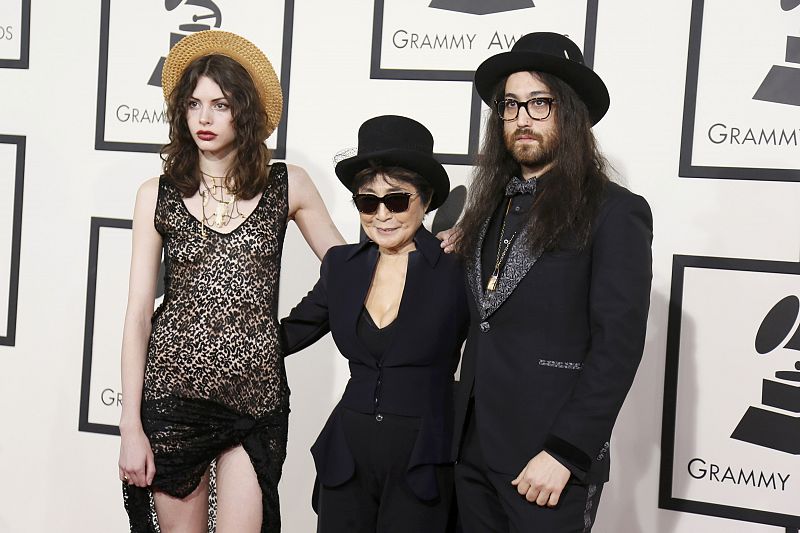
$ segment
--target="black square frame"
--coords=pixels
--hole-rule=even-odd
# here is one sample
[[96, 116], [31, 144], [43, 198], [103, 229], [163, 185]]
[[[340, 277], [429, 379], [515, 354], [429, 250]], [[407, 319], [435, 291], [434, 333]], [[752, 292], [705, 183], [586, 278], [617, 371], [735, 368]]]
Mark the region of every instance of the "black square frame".
[[[101, 13], [99, 63], [95, 137], [95, 150], [149, 153], [158, 153], [162, 145], [149, 143], [106, 141], [105, 136], [107, 91], [109, 32], [110, 22], [111, 0], [102, 0]], [[272, 152], [272, 158], [277, 159], [284, 159], [286, 155], [286, 144], [291, 66], [291, 59], [293, 36], [294, 6], [294, 0], [285, 0], [283, 27], [283, 36], [280, 79], [283, 96], [283, 107], [281, 120], [276, 132], [276, 147]]]
[[29, 69], [30, 43], [31, 2], [32, 0], [21, 0], [21, 19], [20, 24], [21, 28], [20, 41], [20, 59], [0, 59], [0, 68], [15, 69]]
[[87, 285], [87, 292], [85, 312], [83, 358], [78, 429], [82, 432], [89, 432], [112, 435], [119, 435], [119, 428], [115, 425], [93, 423], [88, 420], [92, 370], [93, 344], [97, 282], [97, 272], [100, 232], [102, 228], [132, 229], [132, 220], [95, 217], [91, 217]]
[[24, 177], [25, 167], [26, 137], [14, 135], [0, 135], [0, 144], [11, 144], [16, 146], [14, 199], [13, 204], [11, 252], [9, 258], [10, 262], [7, 319], [5, 335], [0, 336], [0, 345], [9, 346], [14, 346], [16, 341], [17, 310], [19, 290], [20, 262]]
[[689, 178], [702, 178], [791, 182], [800, 181], [800, 169], [745, 168], [740, 167], [699, 166], [692, 164], [694, 136], [697, 102], [697, 94], [704, 10], [705, 0], [693, 0], [691, 14], [689, 44], [681, 142], [679, 166], [679, 176]]
[[[374, 6], [370, 74], [370, 79], [419, 81], [448, 81], [473, 82], [474, 71], [456, 70], [385, 69], [380, 66], [381, 60], [383, 29], [383, 19], [385, 0], [375, 0]], [[434, 154], [438, 161], [443, 164], [456, 165], [472, 165], [479, 149], [481, 99], [473, 86], [470, 108], [470, 124], [468, 136], [468, 150], [466, 154], [458, 154], [440, 153]], [[588, 0], [585, 27], [585, 36], [583, 49], [584, 59], [587, 66], [592, 67], [594, 62], [596, 40], [598, 5], [600, 0]]]
[[676, 498], [672, 496], [672, 485], [674, 462], [677, 392], [679, 371], [682, 309], [685, 270], [691, 268], [800, 275], [800, 263], [775, 261], [683, 255], [673, 255], [672, 282], [669, 307], [662, 429], [659, 493], [659, 508], [776, 526], [786, 528], [786, 533], [797, 533], [800, 528], [800, 515], [795, 516], [771, 512]]

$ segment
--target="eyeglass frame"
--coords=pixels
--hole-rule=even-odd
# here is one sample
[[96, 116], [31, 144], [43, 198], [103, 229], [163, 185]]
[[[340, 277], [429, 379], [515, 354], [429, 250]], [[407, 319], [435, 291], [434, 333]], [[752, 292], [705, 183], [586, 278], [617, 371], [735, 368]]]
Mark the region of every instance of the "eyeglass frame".
[[[418, 195], [418, 192], [413, 193], [407, 192], [391, 192], [381, 196], [370, 193], [356, 193], [352, 195], [352, 199], [359, 213], [367, 215], [374, 215], [379, 209], [382, 203], [388, 211], [394, 214], [406, 212], [410, 208], [411, 202], [413, 197]], [[368, 212], [361, 211], [358, 207], [357, 200], [360, 197], [372, 197], [376, 199], [378, 203], [374, 211]], [[397, 211], [392, 210], [386, 202], [386, 198], [391, 197], [397, 197], [399, 196], [403, 196], [407, 198], [406, 206], [404, 209]]]
[[[519, 101], [513, 98], [506, 98], [495, 100], [495, 111], [501, 119], [506, 122], [517, 120], [519, 116], [520, 109], [524, 108], [529, 117], [533, 120], [540, 121], [546, 120], [552, 115], [553, 104], [559, 101], [553, 97], [547, 97], [537, 96], [525, 101]], [[540, 118], [533, 117], [528, 109], [528, 105], [533, 101], [544, 101], [548, 103], [548, 112], [544, 117]], [[512, 118], [505, 118], [501, 110], [501, 105], [505, 107], [506, 103], [510, 101], [517, 103], [517, 114]]]

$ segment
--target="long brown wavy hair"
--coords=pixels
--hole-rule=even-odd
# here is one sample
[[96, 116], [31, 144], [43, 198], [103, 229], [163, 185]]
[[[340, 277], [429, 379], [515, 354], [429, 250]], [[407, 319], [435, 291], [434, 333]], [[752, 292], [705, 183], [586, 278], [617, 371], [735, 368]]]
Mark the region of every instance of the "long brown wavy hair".
[[[579, 248], [585, 247], [590, 239], [592, 222], [602, 200], [605, 187], [610, 180], [608, 174], [609, 164], [598, 148], [586, 106], [571, 87], [552, 74], [536, 73], [551, 90], [556, 100], [557, 145], [555, 149], [555, 163], [547, 178], [538, 183], [532, 214], [524, 229], [532, 253], [554, 249], [569, 242]], [[458, 248], [463, 255], [472, 257], [479, 242], [479, 235], [484, 222], [492, 216], [504, 194], [505, 186], [512, 176], [521, 174], [520, 166], [506, 147], [503, 136], [503, 121], [493, 111], [488, 120], [483, 141], [482, 152], [477, 158], [464, 215], [459, 225], [462, 235]], [[495, 99], [502, 98], [505, 92], [505, 78], [496, 86]]]
[[264, 142], [267, 136], [267, 117], [254, 82], [247, 71], [236, 60], [220, 55], [208, 55], [193, 61], [185, 70], [167, 102], [167, 115], [169, 123], [169, 142], [160, 150], [164, 173], [185, 197], [194, 196], [200, 184], [199, 150], [189, 130], [186, 118], [187, 106], [199, 79], [203, 76], [210, 78], [219, 86], [231, 107], [236, 140], [236, 150], [235, 159], [226, 176], [226, 187], [235, 195], [244, 199], [251, 199], [268, 186], [271, 153]]

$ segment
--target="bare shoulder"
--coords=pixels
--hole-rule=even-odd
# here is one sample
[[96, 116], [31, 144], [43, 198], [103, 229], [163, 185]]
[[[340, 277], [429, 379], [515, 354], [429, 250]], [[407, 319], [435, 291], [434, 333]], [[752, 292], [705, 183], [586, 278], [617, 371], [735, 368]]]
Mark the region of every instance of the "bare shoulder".
[[294, 214], [296, 210], [312, 206], [316, 201], [319, 194], [313, 181], [307, 172], [303, 167], [295, 165], [287, 164], [288, 180], [288, 191], [290, 206], [290, 216]]
[[158, 197], [159, 185], [159, 178], [155, 177], [147, 180], [141, 184], [137, 192], [134, 213], [134, 219], [137, 215], [142, 216], [150, 216], [150, 214], [155, 212]]
[[286, 164], [290, 189], [292, 186], [299, 187], [307, 186], [309, 184], [313, 184], [309, 175], [303, 167], [292, 164]]
[[155, 200], [157, 196], [159, 187], [160, 177], [153, 177], [143, 182], [140, 186], [137, 193], [137, 200], [147, 201], [148, 200]]

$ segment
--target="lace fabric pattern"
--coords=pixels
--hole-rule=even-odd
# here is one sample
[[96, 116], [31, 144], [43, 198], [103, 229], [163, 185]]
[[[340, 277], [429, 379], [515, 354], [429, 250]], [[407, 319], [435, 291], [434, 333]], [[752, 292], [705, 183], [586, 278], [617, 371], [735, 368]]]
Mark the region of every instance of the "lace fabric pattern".
[[[269, 184], [252, 213], [237, 227], [226, 234], [206, 228], [204, 237], [202, 223], [189, 212], [180, 193], [165, 177], [161, 178], [154, 223], [163, 240], [165, 264], [165, 296], [153, 317], [144, 378], [142, 422], [155, 456], [156, 470], [153, 488], [181, 498], [191, 493], [216, 457], [224, 450], [242, 444], [256, 470], [264, 502], [262, 532], [276, 533], [280, 528], [277, 487], [286, 450], [289, 395], [279, 338], [277, 311], [281, 255], [288, 214], [288, 180], [286, 165], [277, 163], [271, 167]], [[150, 489], [122, 486], [132, 533], [154, 533], [159, 531]], [[214, 532], [215, 495], [212, 489], [209, 499], [209, 531]]]

